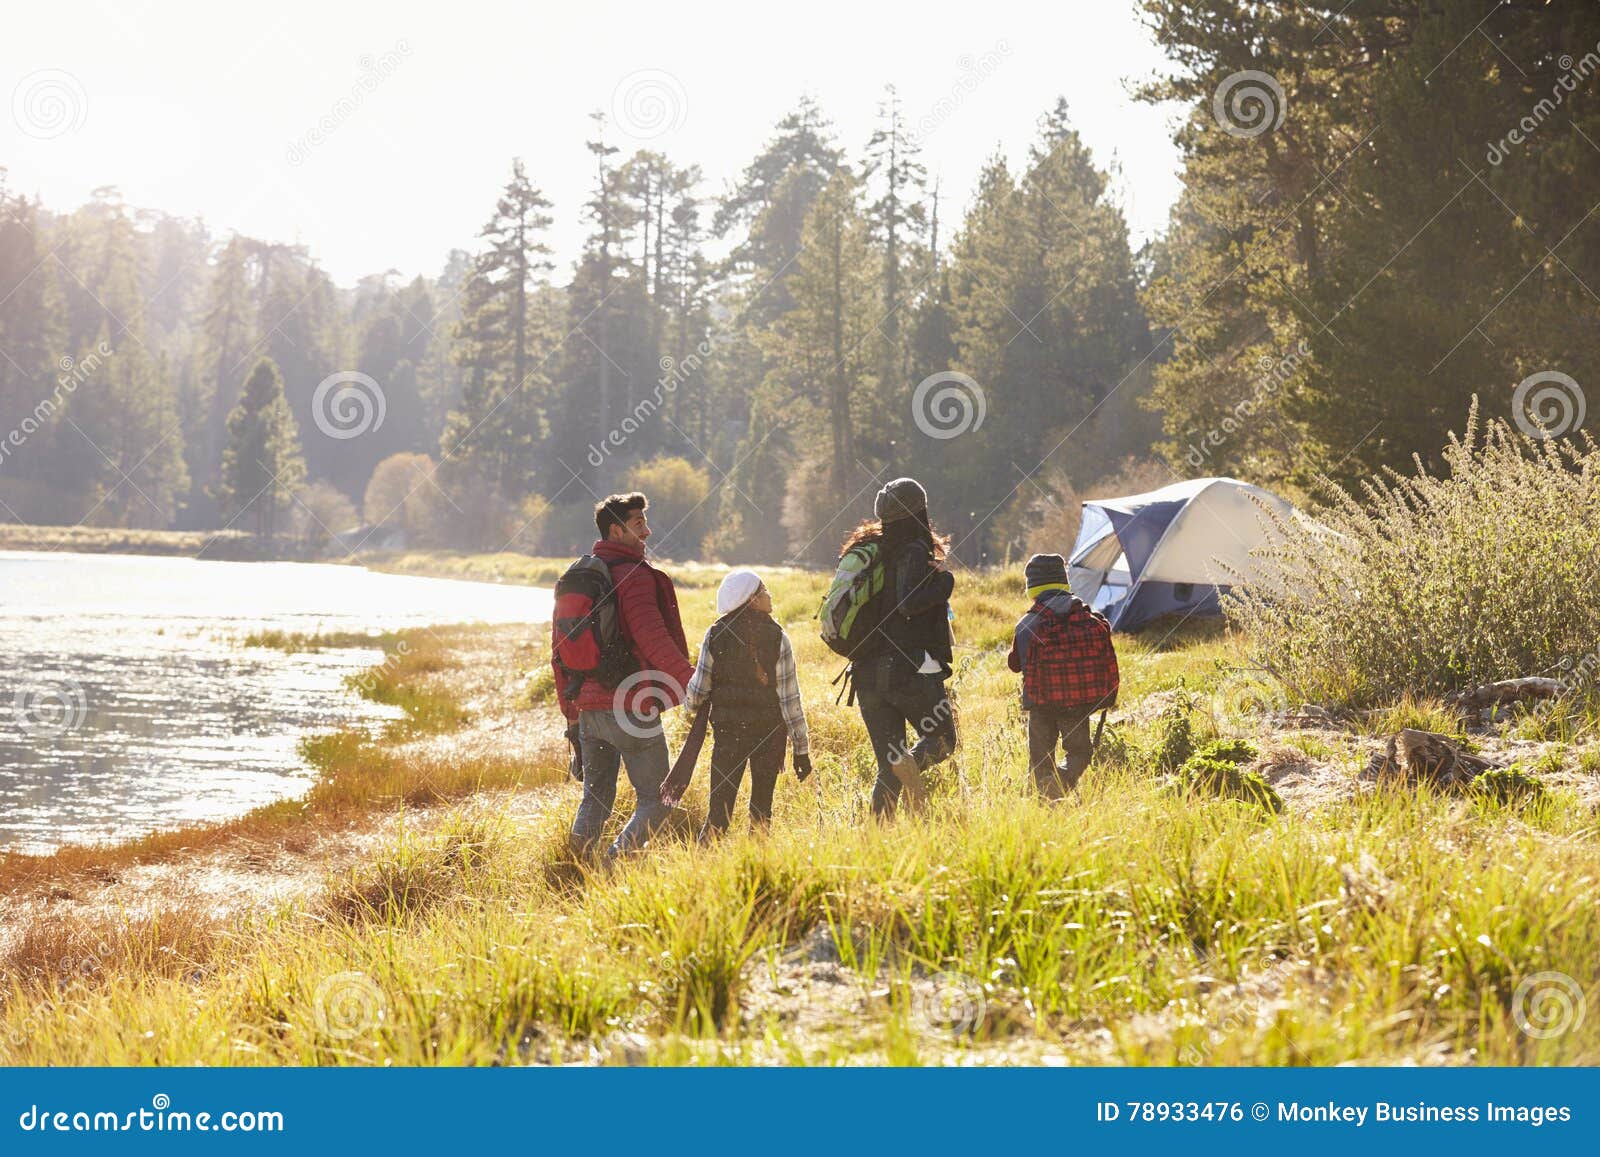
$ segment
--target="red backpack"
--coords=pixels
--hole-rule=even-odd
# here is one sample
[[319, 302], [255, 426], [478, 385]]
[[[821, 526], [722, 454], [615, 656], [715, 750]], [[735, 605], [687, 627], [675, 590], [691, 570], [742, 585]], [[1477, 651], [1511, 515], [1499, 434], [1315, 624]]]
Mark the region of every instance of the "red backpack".
[[1109, 624], [1081, 601], [1073, 598], [1071, 609], [1064, 615], [1037, 601], [1031, 611], [1036, 615], [1036, 626], [1028, 646], [1023, 688], [1027, 703], [1062, 709], [1104, 711], [1115, 705], [1119, 687], [1119, 669]]
[[584, 680], [593, 679], [612, 689], [640, 667], [624, 636], [614, 583], [606, 560], [594, 555], [585, 555], [572, 564], [556, 583], [553, 619], [553, 648], [556, 662], [570, 679], [565, 695], [573, 700]]

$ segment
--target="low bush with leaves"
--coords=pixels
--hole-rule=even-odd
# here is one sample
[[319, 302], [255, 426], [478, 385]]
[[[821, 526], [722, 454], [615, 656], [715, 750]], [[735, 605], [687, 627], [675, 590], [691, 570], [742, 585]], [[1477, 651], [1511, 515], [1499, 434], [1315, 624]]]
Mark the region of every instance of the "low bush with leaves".
[[1545, 792], [1540, 781], [1525, 771], [1519, 763], [1505, 768], [1492, 768], [1481, 773], [1472, 780], [1470, 787], [1472, 793], [1486, 799], [1505, 804], [1518, 804], [1536, 802], [1544, 798]]
[[1154, 762], [1157, 771], [1169, 772], [1181, 767], [1194, 753], [1193, 717], [1194, 703], [1187, 695], [1179, 694], [1163, 711], [1156, 723], [1156, 739]]
[[1240, 763], [1211, 756], [1196, 754], [1181, 767], [1174, 785], [1176, 791], [1192, 797], [1213, 797], [1231, 799], [1254, 804], [1274, 813], [1283, 813], [1285, 805], [1276, 790], [1258, 773], [1244, 770]]
[[1415, 477], [1389, 473], [1364, 485], [1359, 496], [1323, 480], [1328, 509], [1316, 512], [1321, 524], [1277, 520], [1275, 544], [1264, 551], [1264, 578], [1226, 598], [1227, 613], [1252, 638], [1256, 658], [1300, 700], [1365, 707], [1394, 701], [1403, 695], [1444, 695], [1478, 683], [1550, 671], [1594, 651], [1600, 625], [1600, 448], [1585, 434], [1581, 440], [1532, 438], [1503, 421], [1480, 423], [1475, 402], [1463, 436], [1452, 436], [1438, 471], [1425, 469], [1419, 457]]
[[1260, 753], [1259, 747], [1251, 741], [1239, 738], [1222, 738], [1206, 744], [1195, 752], [1195, 758], [1203, 757], [1236, 764], [1246, 764], [1256, 759]]

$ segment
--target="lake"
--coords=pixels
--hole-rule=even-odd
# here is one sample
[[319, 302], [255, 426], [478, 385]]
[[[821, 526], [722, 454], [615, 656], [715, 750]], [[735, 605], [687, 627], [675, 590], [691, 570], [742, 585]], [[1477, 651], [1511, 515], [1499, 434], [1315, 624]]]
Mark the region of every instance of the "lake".
[[259, 805], [305, 792], [315, 776], [296, 751], [308, 733], [359, 725], [376, 726], [396, 714], [349, 691], [345, 679], [382, 661], [377, 647], [294, 654], [240, 644], [251, 631], [366, 632], [464, 622], [548, 622], [552, 592], [538, 588], [385, 574], [345, 565], [229, 562], [145, 556], [0, 551], [0, 849], [40, 853], [65, 844], [129, 838], [156, 829], [235, 816]]

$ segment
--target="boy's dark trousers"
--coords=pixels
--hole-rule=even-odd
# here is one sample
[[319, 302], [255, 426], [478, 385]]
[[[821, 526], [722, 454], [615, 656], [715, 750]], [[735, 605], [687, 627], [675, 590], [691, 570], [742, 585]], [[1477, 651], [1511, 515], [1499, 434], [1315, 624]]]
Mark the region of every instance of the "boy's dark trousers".
[[[1031, 771], [1037, 788], [1046, 799], [1057, 800], [1075, 788], [1092, 757], [1093, 743], [1090, 725], [1093, 711], [1036, 706], [1029, 709], [1028, 733]], [[1058, 766], [1055, 756], [1058, 737], [1064, 748], [1064, 758]]]
[[775, 784], [783, 767], [788, 738], [786, 727], [781, 718], [774, 724], [719, 724], [713, 719], [713, 747], [711, 759], [710, 800], [708, 815], [699, 835], [702, 840], [725, 831], [729, 825], [747, 763], [751, 771], [750, 814], [753, 830], [765, 827], [770, 821]]

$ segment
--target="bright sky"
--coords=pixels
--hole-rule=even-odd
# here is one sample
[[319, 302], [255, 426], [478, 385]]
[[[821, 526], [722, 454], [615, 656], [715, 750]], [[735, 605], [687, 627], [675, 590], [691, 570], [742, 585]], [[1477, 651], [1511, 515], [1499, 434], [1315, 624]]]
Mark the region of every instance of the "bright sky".
[[855, 158], [873, 127], [884, 83], [895, 82], [911, 125], [923, 124], [928, 172], [941, 177], [952, 209], [967, 203], [980, 165], [997, 148], [1019, 162], [1036, 132], [1036, 118], [1061, 94], [1100, 164], [1116, 158], [1124, 171], [1118, 193], [1138, 241], [1161, 229], [1180, 185], [1169, 112], [1131, 101], [1127, 85], [1164, 68], [1164, 59], [1127, 0], [892, 4], [819, 0], [784, 5], [683, 0], [642, 4], [596, 0], [558, 5], [470, 0], [368, 3], [286, 0], [260, 5], [57, 0], [8, 6], [0, 54], [0, 159], [14, 192], [40, 195], [51, 209], [76, 208], [98, 185], [117, 185], [129, 204], [204, 218], [213, 231], [304, 243], [342, 285], [392, 266], [405, 275], [437, 272], [451, 246], [471, 249], [517, 154], [556, 207], [552, 238], [563, 278], [585, 232], [580, 213], [594, 171], [584, 144], [595, 108], [610, 113], [612, 144], [660, 149], [680, 164], [699, 163], [714, 194], [739, 173], [803, 91], [817, 97]]

